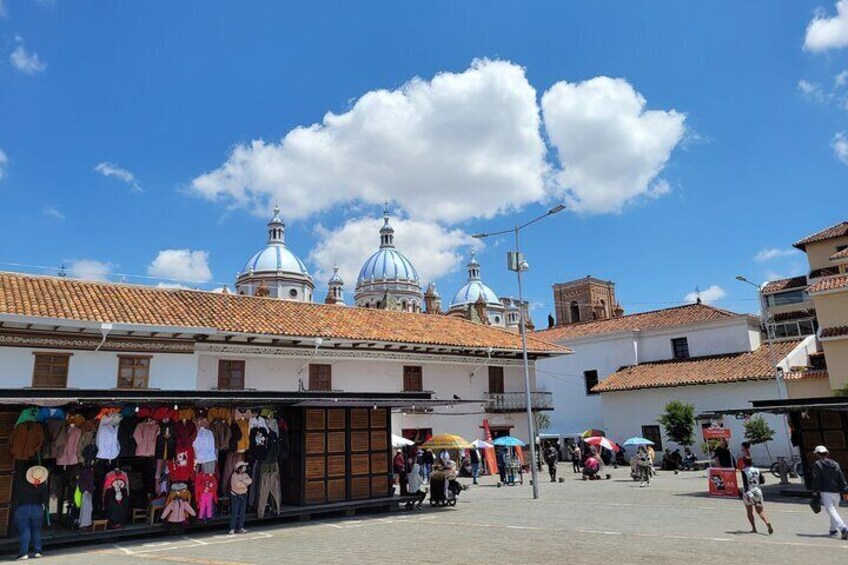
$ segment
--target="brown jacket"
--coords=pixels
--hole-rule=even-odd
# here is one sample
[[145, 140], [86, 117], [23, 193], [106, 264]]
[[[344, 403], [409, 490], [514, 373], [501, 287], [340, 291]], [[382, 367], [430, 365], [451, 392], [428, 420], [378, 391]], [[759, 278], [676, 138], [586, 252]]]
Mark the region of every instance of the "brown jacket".
[[28, 460], [35, 456], [39, 451], [44, 443], [44, 432], [42, 424], [37, 422], [25, 422], [16, 426], [13, 431], [10, 441], [10, 449], [13, 459], [20, 460]]

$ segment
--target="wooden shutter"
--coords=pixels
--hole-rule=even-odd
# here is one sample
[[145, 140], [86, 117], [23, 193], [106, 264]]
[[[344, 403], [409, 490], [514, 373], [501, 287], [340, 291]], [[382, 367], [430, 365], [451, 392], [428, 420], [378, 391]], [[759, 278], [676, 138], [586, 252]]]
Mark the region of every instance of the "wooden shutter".
[[218, 389], [225, 389], [240, 390], [244, 389], [245, 381], [245, 361], [241, 360], [219, 360], [218, 375]]
[[495, 366], [491, 366], [488, 368], [489, 378], [489, 393], [498, 394], [504, 394], [504, 372], [503, 367]]
[[403, 392], [423, 392], [423, 385], [422, 366], [403, 366]]
[[309, 385], [309, 389], [315, 391], [328, 391], [332, 390], [331, 365], [323, 364], [310, 364]]
[[34, 355], [33, 387], [56, 388], [66, 388], [68, 375], [70, 354], [66, 353], [38, 353]]
[[144, 389], [148, 388], [150, 361], [151, 363], [151, 356], [132, 356], [118, 355], [118, 364], [117, 387], [129, 389]]

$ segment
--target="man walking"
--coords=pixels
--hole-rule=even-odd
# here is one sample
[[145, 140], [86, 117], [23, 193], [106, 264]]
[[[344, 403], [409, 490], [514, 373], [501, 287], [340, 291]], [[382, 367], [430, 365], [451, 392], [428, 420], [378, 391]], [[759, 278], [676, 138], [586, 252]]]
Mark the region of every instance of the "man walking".
[[480, 463], [480, 458], [479, 453], [476, 448], [471, 448], [469, 451], [469, 459], [471, 467], [472, 474], [473, 484], [478, 484], [478, 478]]
[[545, 461], [548, 466], [550, 477], [551, 482], [556, 482], [556, 469], [558, 457], [558, 451], [553, 445], [549, 445], [545, 450], [545, 456], [544, 454]]
[[811, 489], [815, 495], [820, 495], [822, 505], [829, 515], [830, 519], [830, 535], [836, 535], [840, 533], [842, 538], [848, 540], [848, 529], [837, 511], [842, 496], [846, 489], [846, 480], [838, 463], [830, 458], [827, 448], [820, 444], [814, 451], [818, 459], [812, 466], [812, 472]]
[[582, 452], [579, 446], [575, 444], [572, 448], [572, 452], [571, 452], [573, 471], [575, 473], [581, 473], [581, 468]]

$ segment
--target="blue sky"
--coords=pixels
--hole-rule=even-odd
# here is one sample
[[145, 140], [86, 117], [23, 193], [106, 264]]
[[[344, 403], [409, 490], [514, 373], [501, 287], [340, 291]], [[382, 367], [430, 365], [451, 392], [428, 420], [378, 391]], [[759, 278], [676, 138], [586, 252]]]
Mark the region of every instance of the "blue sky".
[[[166, 279], [190, 279], [209, 289], [231, 282], [248, 257], [265, 243], [264, 224], [275, 201], [288, 221], [287, 243], [320, 278], [337, 262], [350, 274], [378, 244], [375, 223], [385, 197], [396, 215], [397, 242], [447, 297], [464, 282], [468, 234], [511, 226], [565, 200], [572, 209], [528, 229], [523, 241], [531, 267], [526, 286], [539, 324], [552, 308], [551, 283], [589, 275], [616, 281], [619, 299], [629, 313], [679, 303], [695, 288], [721, 287], [716, 305], [746, 312], [757, 308], [750, 289], [732, 279], [740, 272], [755, 280], [804, 272], [805, 257], [787, 252], [795, 240], [845, 218], [848, 141], [841, 135], [846, 126], [848, 17], [838, 17], [834, 0], [780, 2], [536, 2], [455, 2], [125, 3], [1, 0], [0, 7], [0, 269], [46, 272], [34, 266], [76, 266], [77, 274], [118, 279], [117, 273], [158, 277], [129, 279], [151, 285]], [[504, 267], [509, 240], [488, 242], [480, 254], [486, 282], [502, 295], [515, 294], [514, 278]], [[804, 37], [814, 17], [820, 22], [812, 37]], [[759, 252], [772, 249], [770, 260], [754, 260]], [[348, 299], [355, 283], [346, 275]]]

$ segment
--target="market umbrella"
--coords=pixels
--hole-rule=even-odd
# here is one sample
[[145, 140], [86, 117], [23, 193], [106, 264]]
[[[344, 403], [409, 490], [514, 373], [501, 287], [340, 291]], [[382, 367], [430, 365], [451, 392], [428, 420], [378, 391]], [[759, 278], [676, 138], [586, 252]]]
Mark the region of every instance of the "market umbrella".
[[511, 436], [504, 436], [494, 440], [492, 443], [495, 446], [522, 447], [526, 445], [523, 441]]
[[471, 444], [461, 436], [449, 434], [441, 434], [431, 438], [421, 445], [422, 448], [429, 449], [467, 449], [471, 447]]
[[471, 444], [474, 448], [481, 449], [485, 449], [494, 447], [493, 446], [493, 444], [477, 439], [479, 440], [474, 440]]
[[620, 451], [621, 449], [616, 443], [609, 439], [604, 437], [591, 437], [584, 440], [586, 444], [594, 446], [599, 446], [608, 449], [612, 451]]
[[637, 437], [632, 437], [628, 439], [622, 444], [625, 446], [646, 446], [648, 445], [653, 446], [654, 442], [645, 438]]
[[414, 445], [414, 442], [403, 437], [393, 434], [391, 435], [392, 443], [392, 447], [397, 448]]
[[582, 438], [588, 438], [600, 436], [604, 436], [604, 432], [600, 430], [596, 429], [587, 429], [579, 436]]

